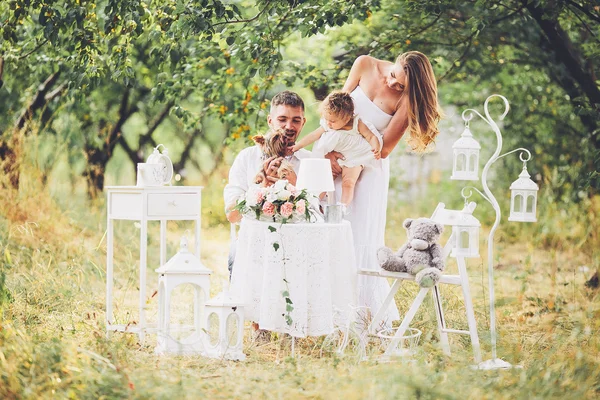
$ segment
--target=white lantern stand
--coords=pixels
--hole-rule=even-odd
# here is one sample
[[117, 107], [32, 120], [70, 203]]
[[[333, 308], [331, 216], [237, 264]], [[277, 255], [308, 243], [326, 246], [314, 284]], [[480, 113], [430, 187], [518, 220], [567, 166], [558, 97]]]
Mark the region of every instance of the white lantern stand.
[[472, 117], [472, 115], [467, 118], [463, 114], [463, 118], [465, 121], [465, 128], [461, 136], [453, 145], [453, 170], [451, 178], [453, 180], [472, 180], [476, 181], [479, 180], [479, 155], [481, 147], [479, 143], [474, 139], [469, 127], [469, 122]]
[[[485, 117], [473, 109], [463, 110], [462, 117], [467, 123], [472, 118], [472, 114], [478, 115], [493, 129], [497, 139], [497, 148], [484, 167], [482, 174], [481, 181], [484, 193], [472, 187], [463, 188], [463, 197], [467, 198], [464, 193], [465, 189], [469, 188], [476, 191], [491, 204], [495, 211], [496, 217], [488, 237], [488, 269], [490, 304], [490, 326], [492, 353], [492, 359], [480, 363], [477, 367], [483, 370], [512, 368], [511, 364], [497, 357], [496, 346], [497, 341], [495, 308], [493, 239], [501, 218], [501, 212], [498, 202], [489, 189], [487, 181], [487, 175], [492, 164], [504, 156], [520, 151], [520, 158], [524, 163], [531, 158], [531, 154], [527, 149], [519, 148], [500, 155], [502, 147], [502, 135], [499, 127], [491, 117], [488, 108], [489, 101], [495, 96], [502, 99], [506, 108], [499, 118], [501, 120], [506, 116], [510, 108], [508, 100], [504, 96], [493, 94], [487, 98], [484, 104]], [[535, 221], [535, 214], [537, 195], [537, 184], [535, 190], [531, 184], [524, 185], [520, 178], [530, 178], [525, 170], [511, 187], [513, 191], [511, 207], [511, 218], [516, 221]], [[516, 210], [515, 201], [519, 200], [519, 195], [524, 196], [525, 203], [521, 203], [521, 211], [524, 207], [526, 212], [519, 215], [513, 214], [512, 210]], [[455, 151], [454, 165], [459, 165], [456, 157], [462, 153]], [[531, 205], [526, 204], [531, 196]], [[461, 137], [457, 143], [461, 141], [465, 137]], [[522, 157], [527, 153], [527, 159]]]
[[225, 288], [218, 296], [206, 303], [205, 307], [206, 315], [207, 339], [206, 337], [205, 355], [209, 357], [214, 358], [243, 361], [246, 357], [243, 351], [244, 317], [244, 308], [242, 303], [231, 297], [226, 283]]
[[539, 189], [538, 185], [530, 179], [530, 176], [527, 170], [526, 163], [530, 158], [525, 159], [521, 158], [523, 162], [523, 169], [518, 179], [513, 182], [510, 187], [511, 193], [511, 203], [510, 214], [508, 220], [510, 221], [523, 222], [536, 222], [537, 220], [536, 215], [537, 193]]
[[[159, 303], [158, 342], [157, 342], [156, 353], [197, 354], [205, 354], [205, 349], [204, 343], [206, 338], [203, 322], [203, 308], [204, 298], [208, 298], [210, 291], [210, 278], [211, 270], [205, 267], [195, 255], [188, 251], [187, 239], [184, 235], [181, 240], [179, 252], [164, 265], [156, 270], [159, 275], [159, 287], [158, 291]], [[191, 284], [194, 290], [194, 318], [193, 325], [180, 327], [171, 327], [171, 318], [172, 293], [175, 288], [184, 284]], [[179, 340], [172, 335], [178, 332], [187, 330], [192, 327], [193, 334]]]
[[465, 197], [465, 206], [461, 212], [457, 214], [457, 218], [452, 223], [452, 229], [454, 236], [455, 243], [452, 248], [451, 257], [479, 258], [479, 232], [481, 224], [472, 214], [476, 207], [476, 203], [472, 202], [467, 204]]

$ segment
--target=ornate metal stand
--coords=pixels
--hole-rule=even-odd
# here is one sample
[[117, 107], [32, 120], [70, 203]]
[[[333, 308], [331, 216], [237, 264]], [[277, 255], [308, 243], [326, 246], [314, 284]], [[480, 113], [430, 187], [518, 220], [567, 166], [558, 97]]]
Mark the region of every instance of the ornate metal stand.
[[[511, 364], [497, 357], [497, 341], [495, 307], [494, 276], [493, 253], [493, 242], [495, 232], [500, 222], [501, 212], [498, 202], [490, 190], [487, 181], [487, 175], [491, 165], [504, 156], [520, 151], [520, 159], [524, 162], [529, 161], [531, 154], [526, 148], [518, 148], [500, 155], [503, 141], [500, 129], [490, 115], [488, 108], [489, 101], [494, 97], [499, 97], [504, 101], [505, 109], [499, 119], [502, 120], [507, 114], [510, 108], [508, 100], [503, 96], [495, 94], [488, 97], [485, 102], [484, 107], [485, 117], [473, 109], [466, 109], [462, 114], [462, 118], [467, 122], [471, 120], [475, 114], [482, 118], [492, 128], [496, 135], [497, 141], [497, 146], [495, 151], [491, 157], [486, 163], [482, 173], [481, 182], [485, 194], [471, 186], [463, 187], [462, 194], [465, 199], [471, 196], [471, 190], [475, 190], [486, 200], [490, 203], [495, 211], [495, 221], [490, 231], [488, 238], [488, 270], [489, 284], [490, 306], [490, 323], [492, 354], [492, 358], [478, 364], [477, 368], [485, 370], [494, 369], [507, 369], [512, 367]], [[465, 190], [470, 190], [467, 194]]]

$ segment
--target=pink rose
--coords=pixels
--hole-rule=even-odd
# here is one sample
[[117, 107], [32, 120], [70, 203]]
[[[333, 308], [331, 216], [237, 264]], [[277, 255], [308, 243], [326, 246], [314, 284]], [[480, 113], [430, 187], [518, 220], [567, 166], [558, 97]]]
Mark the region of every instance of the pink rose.
[[296, 187], [290, 184], [287, 185], [287, 190], [290, 191], [290, 192], [292, 196], [296, 196], [300, 193]]
[[256, 192], [256, 204], [260, 204], [264, 199], [264, 195], [262, 191], [260, 190]]
[[306, 202], [305, 200], [301, 200], [296, 203], [296, 212], [301, 215], [305, 214], [306, 208]]
[[275, 213], [275, 205], [272, 203], [268, 201], [266, 201], [263, 206], [262, 209], [262, 211], [265, 215], [269, 216], [273, 216]]
[[281, 215], [285, 218], [287, 218], [291, 216], [293, 212], [293, 207], [294, 207], [293, 203], [289, 202], [286, 202], [281, 206], [280, 211]]

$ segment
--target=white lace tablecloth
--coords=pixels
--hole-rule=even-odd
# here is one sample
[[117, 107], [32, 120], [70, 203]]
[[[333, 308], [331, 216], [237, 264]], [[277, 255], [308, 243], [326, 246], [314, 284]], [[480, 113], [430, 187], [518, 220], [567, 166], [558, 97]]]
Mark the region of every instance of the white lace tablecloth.
[[[285, 224], [263, 222], [244, 218], [239, 233], [231, 283], [231, 293], [245, 304], [245, 319], [258, 323], [261, 329], [286, 333], [295, 337], [318, 336], [332, 333], [334, 326], [344, 326], [350, 314], [351, 306], [356, 305], [356, 268], [351, 226], [347, 220], [340, 224], [317, 223]], [[281, 292], [287, 290], [294, 309], [289, 314], [292, 320], [291, 326], [286, 323], [286, 301]], [[269, 230], [269, 226], [276, 228], [275, 233]], [[280, 247], [275, 249], [274, 243]]]

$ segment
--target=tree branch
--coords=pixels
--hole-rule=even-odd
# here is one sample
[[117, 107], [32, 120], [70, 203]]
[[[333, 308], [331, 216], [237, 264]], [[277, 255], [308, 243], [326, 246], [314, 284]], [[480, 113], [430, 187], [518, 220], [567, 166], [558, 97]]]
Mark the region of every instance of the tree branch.
[[264, 5], [266, 6], [253, 17], [248, 19], [236, 20], [226, 20], [222, 22], [216, 23], [212, 25], [213, 28], [217, 26], [228, 24], [244, 23], [251, 22], [252, 22], [257, 19], [267, 10], [269, 5], [270, 5], [270, 1], [269, 1]]
[[43, 41], [37, 46], [33, 49], [27, 53], [18, 57], [17, 60], [21, 60], [27, 57], [38, 50], [45, 45], [48, 41], [48, 39], [46, 39]]
[[596, 15], [592, 13], [592, 12], [576, 2], [571, 0], [567, 0], [566, 2], [573, 7], [577, 9], [582, 12], [590, 18], [596, 21], [596, 22], [600, 22], [600, 15]]
[[60, 75], [60, 69], [59, 71], [51, 75], [39, 86], [34, 98], [30, 104], [21, 114], [17, 120], [15, 124], [14, 130], [17, 131], [21, 130], [25, 125], [33, 116], [34, 112], [44, 106], [45, 102], [45, 97], [47, 93], [57, 81]]
[[546, 10], [526, 0], [522, 0], [532, 16], [540, 27], [554, 51], [555, 54], [560, 54], [559, 60], [566, 68], [569, 72], [570, 76], [577, 82], [581, 90], [587, 97], [592, 105], [592, 108], [600, 109], [600, 90], [592, 77], [584, 68], [581, 62], [581, 58], [574, 46], [568, 35], [562, 28], [559, 21], [548, 18]]

